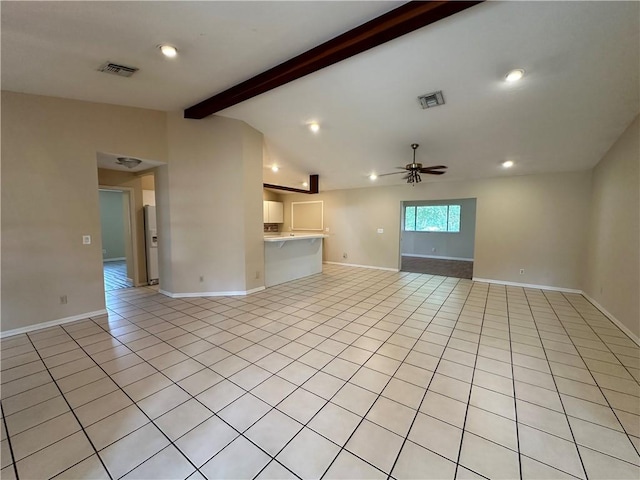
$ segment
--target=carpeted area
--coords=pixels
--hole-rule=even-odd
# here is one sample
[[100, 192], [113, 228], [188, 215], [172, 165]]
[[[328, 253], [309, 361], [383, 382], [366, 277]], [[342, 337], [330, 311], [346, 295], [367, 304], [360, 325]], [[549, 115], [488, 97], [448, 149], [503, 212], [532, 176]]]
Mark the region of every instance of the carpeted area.
[[435, 275], [452, 277], [468, 279], [472, 279], [473, 275], [473, 261], [450, 260], [429, 258], [406, 256], [402, 256], [402, 261], [401, 270], [409, 272]]

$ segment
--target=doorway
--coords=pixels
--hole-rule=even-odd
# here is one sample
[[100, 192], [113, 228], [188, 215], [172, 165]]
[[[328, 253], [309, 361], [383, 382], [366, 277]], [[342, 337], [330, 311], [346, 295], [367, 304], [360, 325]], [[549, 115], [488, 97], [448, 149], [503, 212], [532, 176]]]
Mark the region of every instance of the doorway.
[[100, 187], [99, 194], [101, 230], [104, 282], [105, 292], [123, 288], [129, 288], [134, 286], [134, 261], [131, 222], [131, 196], [128, 190], [105, 187]]
[[472, 279], [474, 255], [476, 212], [476, 198], [465, 199], [410, 201], [402, 202], [400, 250], [400, 271]]

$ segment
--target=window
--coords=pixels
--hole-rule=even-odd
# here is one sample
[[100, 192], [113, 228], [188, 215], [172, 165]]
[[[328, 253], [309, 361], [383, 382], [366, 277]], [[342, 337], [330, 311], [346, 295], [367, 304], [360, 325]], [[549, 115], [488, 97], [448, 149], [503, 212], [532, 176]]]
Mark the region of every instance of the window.
[[460, 219], [461, 205], [435, 205], [433, 206], [405, 206], [405, 231], [442, 232], [460, 232]]

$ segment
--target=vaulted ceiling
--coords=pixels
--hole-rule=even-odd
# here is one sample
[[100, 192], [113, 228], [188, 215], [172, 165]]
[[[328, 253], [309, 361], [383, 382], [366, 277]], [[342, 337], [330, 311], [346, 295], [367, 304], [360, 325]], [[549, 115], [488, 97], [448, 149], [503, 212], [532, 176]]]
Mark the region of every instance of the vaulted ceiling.
[[[411, 161], [411, 143], [420, 143], [417, 160], [426, 165], [448, 164], [448, 174], [424, 182], [588, 169], [594, 166], [640, 110], [640, 4], [636, 2], [486, 2], [217, 113], [245, 121], [265, 134], [265, 182], [298, 186], [311, 174], [320, 174], [320, 190], [403, 183], [401, 174], [369, 180], [369, 173], [386, 173]], [[2, 2], [2, 88], [6, 90], [163, 110], [182, 110], [401, 5], [396, 2], [270, 2]], [[96, 71], [106, 60], [140, 68], [132, 78], [121, 78]], [[446, 105], [422, 110], [416, 97], [442, 89]], [[166, 60], [156, 47], [163, 42], [177, 46], [179, 57]], [[512, 67], [526, 70], [521, 82], [506, 84], [504, 76]], [[320, 131], [312, 134], [307, 127], [309, 122], [319, 122]], [[509, 171], [500, 167], [504, 159], [516, 162]], [[281, 168], [276, 174], [269, 169], [275, 163]]]

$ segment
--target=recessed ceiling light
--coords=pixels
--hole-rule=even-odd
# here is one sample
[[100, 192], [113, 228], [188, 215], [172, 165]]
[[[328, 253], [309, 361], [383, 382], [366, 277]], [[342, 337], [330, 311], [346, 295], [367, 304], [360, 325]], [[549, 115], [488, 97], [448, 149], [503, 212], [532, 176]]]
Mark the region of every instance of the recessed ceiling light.
[[273, 172], [277, 172], [279, 171], [279, 167], [277, 165], [273, 165], [271, 168], [271, 169]]
[[515, 82], [521, 79], [523, 76], [525, 72], [523, 69], [515, 69], [508, 72], [508, 73], [504, 79], [508, 82]]
[[514, 162], [510, 160], [508, 160], [504, 162], [503, 161], [502, 166], [505, 168], [509, 168], [513, 166], [514, 164]]
[[370, 180], [376, 180], [378, 178], [376, 174], [374, 173], [373, 173], [369, 176]]
[[302, 185], [304, 187], [308, 187], [308, 182], [303, 182]]
[[319, 131], [320, 127], [318, 123], [314, 122], [310, 123], [309, 122], [308, 126], [311, 132], [316, 133]]
[[177, 50], [174, 46], [166, 44], [162, 44], [164, 45], [159, 45], [159, 47], [163, 55], [169, 58], [173, 58], [177, 56]]

